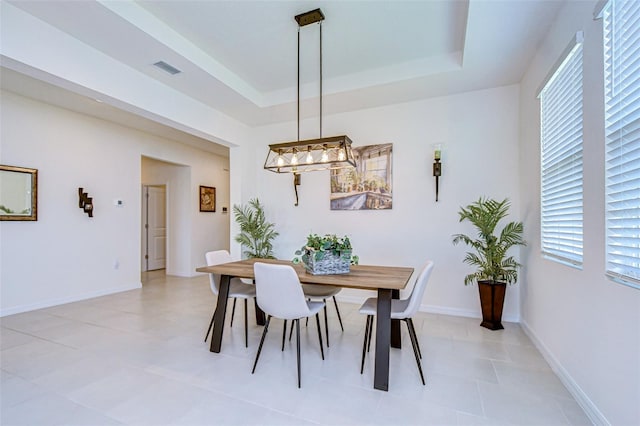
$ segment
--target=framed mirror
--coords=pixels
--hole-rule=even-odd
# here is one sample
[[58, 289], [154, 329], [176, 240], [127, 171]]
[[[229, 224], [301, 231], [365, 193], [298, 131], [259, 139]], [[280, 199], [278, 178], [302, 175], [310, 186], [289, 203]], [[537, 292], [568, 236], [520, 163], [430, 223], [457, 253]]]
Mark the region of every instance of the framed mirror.
[[0, 165], [0, 221], [37, 221], [37, 169]]

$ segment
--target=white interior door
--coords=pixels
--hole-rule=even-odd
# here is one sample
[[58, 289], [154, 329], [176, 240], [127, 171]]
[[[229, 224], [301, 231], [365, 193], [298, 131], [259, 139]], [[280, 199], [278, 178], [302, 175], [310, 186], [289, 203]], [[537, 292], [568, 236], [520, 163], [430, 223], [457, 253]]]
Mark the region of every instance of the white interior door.
[[145, 186], [143, 188], [143, 233], [144, 231], [143, 242], [143, 270], [154, 270], [166, 268], [166, 186]]

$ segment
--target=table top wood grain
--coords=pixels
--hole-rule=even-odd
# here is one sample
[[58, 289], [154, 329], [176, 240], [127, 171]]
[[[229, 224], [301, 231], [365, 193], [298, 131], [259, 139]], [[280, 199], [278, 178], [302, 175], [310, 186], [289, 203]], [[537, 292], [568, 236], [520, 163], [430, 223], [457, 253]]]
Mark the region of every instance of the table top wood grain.
[[248, 259], [244, 260], [211, 266], [205, 266], [197, 268], [197, 272], [227, 275], [234, 277], [254, 279], [253, 263], [259, 262], [290, 265], [294, 267], [301, 282], [305, 284], [319, 284], [330, 285], [348, 288], [372, 290], [382, 289], [401, 290], [405, 288], [414, 272], [414, 268], [408, 267], [365, 265], [351, 265], [350, 272], [346, 274], [314, 275], [307, 272], [302, 264], [294, 264], [290, 261], [267, 259]]

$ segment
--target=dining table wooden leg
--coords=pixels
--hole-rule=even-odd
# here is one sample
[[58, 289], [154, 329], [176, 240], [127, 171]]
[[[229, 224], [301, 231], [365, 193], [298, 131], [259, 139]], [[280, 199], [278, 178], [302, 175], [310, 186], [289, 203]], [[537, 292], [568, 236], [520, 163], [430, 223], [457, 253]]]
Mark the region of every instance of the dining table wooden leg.
[[[391, 319], [391, 347], [401, 349], [401, 320]], [[400, 299], [400, 290], [392, 290], [392, 299]]]
[[388, 391], [389, 375], [389, 363], [391, 336], [391, 320], [390, 316], [391, 312], [392, 291], [388, 289], [378, 289], [376, 324], [376, 337], [374, 377], [374, 388], [380, 390]]
[[224, 327], [229, 290], [230, 276], [226, 275], [222, 275], [220, 281], [219, 292], [217, 302], [217, 309], [216, 307], [210, 351], [218, 353], [221, 351], [221, 346]]

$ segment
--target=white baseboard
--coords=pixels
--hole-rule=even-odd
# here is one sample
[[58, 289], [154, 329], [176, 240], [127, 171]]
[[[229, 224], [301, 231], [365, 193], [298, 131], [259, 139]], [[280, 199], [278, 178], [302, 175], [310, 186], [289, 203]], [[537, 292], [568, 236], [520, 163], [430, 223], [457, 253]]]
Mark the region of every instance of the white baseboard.
[[121, 292], [141, 288], [142, 286], [141, 281], [130, 285], [112, 288], [61, 298], [51, 299], [31, 304], [22, 305], [0, 310], [0, 317], [41, 309], [64, 304], [88, 299]]
[[[473, 318], [482, 318], [482, 315], [480, 311], [446, 307], [433, 305], [424, 305], [424, 304], [420, 306], [419, 311], [423, 312], [447, 315], [464, 317]], [[503, 314], [502, 320], [506, 322], [520, 322], [519, 316], [507, 315]]]
[[[419, 310], [421, 312], [438, 314], [474, 318], [481, 318], [481, 312], [473, 310], [460, 309], [441, 306], [421, 304]], [[347, 295], [336, 296], [337, 300], [349, 303], [360, 304], [364, 303], [366, 297], [353, 296]], [[503, 320], [507, 322], [520, 322], [520, 317], [508, 316], [503, 315]]]
[[525, 321], [521, 321], [520, 323], [524, 332], [531, 340], [551, 367], [554, 372], [584, 411], [594, 425], [599, 425], [608, 426], [610, 423], [597, 407], [580, 387], [562, 365], [548, 349], [538, 338]]
[[206, 273], [202, 273], [196, 272], [194, 269], [193, 271], [189, 270], [165, 270], [165, 274], [168, 276], [173, 276], [183, 278], [192, 278], [198, 276], [207, 275]]
[[481, 314], [480, 312], [463, 309], [446, 307], [433, 305], [429, 305], [421, 304], [419, 310], [421, 312], [455, 316], [473, 318], [481, 318]]

